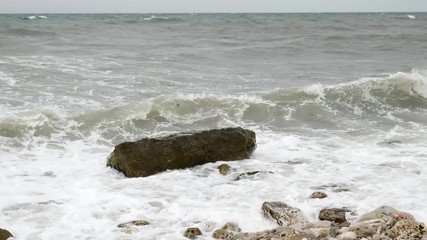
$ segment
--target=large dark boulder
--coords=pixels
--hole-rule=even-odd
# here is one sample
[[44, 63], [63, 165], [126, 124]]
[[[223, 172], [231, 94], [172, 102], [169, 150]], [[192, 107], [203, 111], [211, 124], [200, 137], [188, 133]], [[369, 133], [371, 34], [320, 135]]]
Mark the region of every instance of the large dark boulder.
[[7, 230], [5, 229], [1, 229], [0, 227], [0, 240], [5, 240], [10, 238], [14, 236]]
[[126, 177], [143, 177], [152, 175], [167, 170], [187, 168], [211, 162], [248, 159], [256, 146], [255, 132], [241, 128], [226, 128], [192, 133], [177, 134], [159, 138], [145, 138], [135, 142], [125, 142], [117, 145], [108, 158], [107, 165], [123, 172]]

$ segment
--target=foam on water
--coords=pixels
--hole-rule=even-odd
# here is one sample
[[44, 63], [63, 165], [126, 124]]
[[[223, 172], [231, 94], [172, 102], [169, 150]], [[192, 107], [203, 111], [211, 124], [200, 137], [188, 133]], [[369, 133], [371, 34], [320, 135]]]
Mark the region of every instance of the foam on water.
[[[302, 210], [311, 220], [315, 220], [319, 211], [326, 207], [348, 207], [360, 215], [380, 205], [390, 205], [414, 214], [421, 221], [427, 221], [427, 215], [424, 209], [427, 163], [425, 140], [427, 129], [424, 124], [415, 122], [396, 122], [388, 128], [371, 129], [367, 126], [353, 124], [354, 119], [337, 117], [347, 128], [316, 128], [306, 125], [279, 131], [257, 116], [264, 114], [275, 116], [274, 111], [283, 111], [283, 102], [296, 101], [305, 106], [314, 101], [320, 106], [336, 100], [335, 93], [353, 94], [361, 89], [365, 99], [377, 103], [375, 99], [398, 90], [406, 93], [405, 98], [413, 95], [418, 98], [423, 96], [425, 76], [419, 70], [411, 73], [398, 73], [380, 77], [366, 78], [353, 82], [331, 86], [313, 85], [285, 94], [279, 90], [261, 95], [221, 96], [210, 94], [181, 94], [156, 97], [139, 103], [74, 115], [60, 108], [46, 108], [39, 110], [17, 112], [2, 118], [0, 123], [1, 143], [0, 169], [4, 170], [0, 182], [0, 195], [9, 197], [0, 198], [0, 225], [10, 230], [20, 239], [56, 239], [60, 238], [85, 239], [183, 239], [182, 234], [187, 227], [199, 227], [206, 234], [201, 239], [210, 239], [213, 230], [230, 221], [235, 222], [245, 231], [256, 231], [273, 228], [275, 224], [266, 220], [259, 211], [263, 201], [283, 201]], [[135, 140], [144, 136], [156, 136], [181, 131], [226, 126], [247, 126], [257, 132], [258, 146], [251, 160], [230, 162], [232, 173], [227, 176], [220, 175], [216, 167], [223, 162], [206, 164], [189, 169], [170, 171], [144, 178], [129, 179], [112, 169], [106, 168], [106, 158], [116, 143], [126, 140]], [[118, 223], [142, 218], [152, 223], [129, 235], [115, 227]], [[308, 199], [309, 194], [320, 188], [330, 196], [322, 200]], [[265, 172], [235, 182], [237, 175], [250, 171]], [[334, 192], [339, 187], [349, 188], [349, 192]], [[380, 88], [383, 92], [373, 91]], [[352, 95], [346, 100], [351, 102]], [[295, 112], [299, 111], [296, 103]]]
[[[213, 230], [232, 220], [246, 232], [274, 228], [276, 224], [265, 219], [260, 210], [263, 201], [282, 201], [299, 208], [312, 220], [316, 219], [320, 209], [328, 207], [348, 207], [357, 213], [351, 219], [381, 205], [389, 205], [411, 213], [420, 221], [427, 222], [425, 207], [427, 176], [427, 87], [426, 59], [419, 49], [426, 49], [425, 32], [425, 13], [414, 13], [415, 21], [403, 14], [230, 14], [120, 15], [48, 15], [48, 20], [21, 21], [18, 15], [1, 15], [0, 66], [0, 227], [8, 229], [19, 239], [37, 240], [72, 239], [185, 239], [182, 235], [186, 227], [200, 227], [205, 235], [200, 239], [211, 239]], [[257, 134], [258, 146], [250, 160], [229, 162], [233, 170], [229, 176], [221, 176], [216, 168], [222, 162], [207, 164], [188, 169], [165, 172], [145, 178], [128, 179], [116, 171], [106, 167], [106, 158], [118, 143], [179, 132], [239, 126], [254, 130]], [[135, 233], [129, 234], [115, 227], [120, 223], [137, 219], [149, 220], [151, 225], [138, 227]], [[323, 200], [309, 198], [310, 193], [320, 189], [330, 195]], [[258, 174], [235, 181], [239, 174], [251, 171], [262, 171]], [[339, 187], [349, 188], [348, 192], [336, 192]]]

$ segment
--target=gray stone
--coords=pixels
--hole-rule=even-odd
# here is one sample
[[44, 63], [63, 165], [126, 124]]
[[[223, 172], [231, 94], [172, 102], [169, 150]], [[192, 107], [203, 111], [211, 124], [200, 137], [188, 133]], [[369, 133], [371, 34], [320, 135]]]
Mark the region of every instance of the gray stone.
[[269, 171], [250, 171], [252, 172], [247, 172], [239, 174], [238, 177], [234, 180], [236, 181], [244, 179], [247, 179], [259, 174], [273, 174], [273, 172]]
[[10, 238], [14, 236], [7, 230], [5, 229], [1, 229], [0, 227], [0, 240], [8, 240], [6, 239]]
[[358, 238], [359, 237], [367, 237], [372, 236], [378, 232], [384, 231], [387, 229], [387, 225], [385, 221], [381, 219], [372, 219], [374, 220], [369, 220], [361, 222], [357, 222], [352, 224], [349, 226], [349, 230], [355, 232]]
[[315, 191], [317, 192], [313, 192], [310, 196], [310, 198], [315, 199], [322, 199], [327, 197], [327, 194], [323, 192], [319, 191]]
[[217, 229], [217, 231], [216, 229], [212, 235], [213, 238], [218, 239], [227, 239], [231, 237], [232, 235], [228, 230], [222, 229]]
[[199, 132], [178, 134], [159, 138], [145, 138], [135, 142], [126, 142], [116, 145], [114, 151], [108, 156], [107, 165], [123, 172], [126, 177], [143, 177], [152, 175], [167, 170], [188, 168], [211, 162], [249, 159], [256, 146], [255, 132], [241, 128], [225, 128]]
[[280, 226], [288, 226], [303, 227], [307, 223], [307, 219], [303, 214], [300, 209], [292, 207], [284, 203], [280, 202], [264, 202], [262, 206], [262, 210], [265, 217], [275, 220]]
[[229, 222], [225, 224], [221, 229], [226, 230], [233, 232], [241, 232], [241, 230], [236, 223]]
[[400, 212], [396, 209], [392, 207], [386, 206], [382, 206], [375, 209], [374, 210], [363, 215], [358, 219], [358, 222], [367, 221], [365, 220], [381, 219], [387, 222], [391, 220], [393, 215], [398, 213]]
[[343, 223], [347, 221], [345, 215], [348, 210], [341, 208], [332, 208], [328, 209], [324, 209], [320, 211], [319, 216], [319, 220], [325, 220], [337, 223]]
[[200, 229], [198, 228], [189, 228], [184, 232], [184, 236], [190, 239], [194, 239], [198, 236], [202, 235], [202, 233]]
[[219, 169], [220, 174], [224, 175], [228, 175], [230, 171], [231, 167], [227, 164], [222, 164], [218, 166], [218, 171]]
[[288, 227], [280, 227], [273, 229], [260, 232], [252, 233], [245, 233], [237, 234], [230, 238], [232, 240], [312, 240], [317, 239], [312, 234], [306, 231]]
[[346, 232], [342, 234], [337, 237], [337, 240], [356, 240], [357, 238], [357, 237], [356, 233], [349, 231], [347, 232]]
[[119, 228], [129, 228], [133, 226], [142, 226], [150, 224], [148, 221], [142, 220], [133, 220], [135, 221], [131, 221], [124, 223], [122, 223], [117, 226]]
[[427, 232], [426, 226], [424, 223], [416, 222], [409, 220], [401, 220], [396, 223], [392, 228], [387, 230], [387, 235], [393, 239], [397, 239], [401, 240], [408, 239], [421, 239]]

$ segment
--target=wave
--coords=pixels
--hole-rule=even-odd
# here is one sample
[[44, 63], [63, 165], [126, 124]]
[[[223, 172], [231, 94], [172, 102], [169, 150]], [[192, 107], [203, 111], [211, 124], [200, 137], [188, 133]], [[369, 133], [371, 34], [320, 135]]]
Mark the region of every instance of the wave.
[[32, 15], [30, 16], [25, 16], [20, 18], [23, 20], [34, 20], [43, 19], [47, 19], [47, 17], [43, 15]]
[[[243, 95], [187, 94], [163, 95], [138, 102], [103, 110], [91, 110], [80, 114], [72, 113], [58, 107], [49, 107], [16, 113], [0, 118], [0, 138], [8, 144], [24, 145], [29, 142], [51, 139], [62, 142], [79, 139], [93, 139], [105, 141], [105, 144], [112, 144], [131, 139], [174, 132], [243, 125], [255, 128], [280, 129], [284, 130], [305, 128], [314, 129], [342, 129], [355, 127], [344, 124], [349, 121], [358, 121], [358, 125], [365, 125], [368, 121], [377, 122], [403, 121], [417, 119], [427, 125], [424, 117], [427, 107], [427, 71], [415, 70], [409, 73], [399, 73], [363, 78], [355, 81], [334, 85], [325, 86], [317, 84], [295, 89], [278, 89], [268, 92]], [[396, 119], [395, 113], [402, 113], [400, 119]]]
[[181, 21], [182, 19], [178, 17], [174, 17], [168, 16], [170, 17], [162, 16], [152, 15], [149, 17], [145, 17], [141, 19], [145, 21], [158, 22], [163, 22], [167, 21], [168, 22]]
[[395, 16], [394, 18], [399, 19], [414, 20], [416, 19], [416, 16], [414, 15], [403, 15], [399, 16]]
[[414, 70], [410, 73], [401, 72], [363, 78], [358, 80], [341, 84], [326, 86], [319, 84], [314, 84], [300, 89], [292, 90], [277, 90], [265, 95], [265, 98], [271, 100], [278, 102], [290, 102], [295, 101], [299, 102], [314, 101], [321, 102], [327, 104], [346, 104], [350, 106], [372, 106], [375, 108], [426, 108], [427, 90], [427, 71], [418, 70]]

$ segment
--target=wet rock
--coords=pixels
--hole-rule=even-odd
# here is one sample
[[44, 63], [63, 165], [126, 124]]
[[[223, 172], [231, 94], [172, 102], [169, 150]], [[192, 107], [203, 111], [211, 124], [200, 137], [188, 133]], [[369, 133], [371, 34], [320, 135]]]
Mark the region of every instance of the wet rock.
[[5, 229], [1, 229], [0, 227], [0, 240], [5, 240], [12, 237], [14, 236], [7, 230]]
[[307, 224], [306, 223], [306, 227], [311, 228], [328, 228], [332, 226], [332, 222], [328, 221], [313, 221], [315, 222], [311, 222]]
[[348, 210], [341, 208], [333, 208], [329, 209], [324, 209], [320, 211], [319, 216], [319, 220], [325, 220], [337, 223], [343, 223], [347, 221], [345, 215]]
[[229, 222], [225, 224], [221, 229], [226, 230], [233, 232], [241, 232], [241, 230], [236, 223]]
[[262, 210], [265, 217], [275, 220], [280, 226], [292, 226], [296, 227], [298, 226], [302, 227], [303, 225], [307, 223], [307, 220], [303, 214], [300, 209], [292, 207], [284, 203], [280, 202], [264, 202], [262, 206]]
[[314, 228], [310, 229], [310, 230], [312, 234], [315, 238], [316, 239], [328, 239], [329, 237], [330, 229], [328, 228]]
[[237, 234], [230, 238], [232, 240], [280, 240], [296, 240], [311, 239], [315, 239], [314, 235], [308, 232], [301, 230], [293, 228], [287, 227], [280, 227], [273, 229], [260, 232], [252, 233], [247, 233]]
[[424, 223], [416, 222], [409, 220], [401, 220], [396, 223], [391, 229], [387, 230], [387, 235], [393, 239], [421, 239], [423, 236], [427, 231], [426, 226]]
[[319, 191], [315, 191], [317, 192], [313, 192], [310, 196], [310, 198], [315, 199], [322, 199], [327, 197], [327, 194], [323, 192]]
[[374, 220], [369, 220], [361, 222], [357, 222], [350, 225], [349, 230], [355, 233], [356, 233], [357, 237], [367, 237], [372, 236], [378, 232], [382, 232], [386, 230], [387, 229], [387, 225], [385, 221], [381, 219], [372, 219]]
[[342, 234], [337, 237], [337, 240], [356, 240], [357, 238], [357, 237], [356, 233], [349, 231], [347, 232], [346, 232]]
[[202, 235], [202, 233], [200, 229], [198, 228], [189, 228], [184, 232], [184, 236], [190, 239], [194, 239], [198, 236]]
[[220, 174], [224, 175], [228, 175], [230, 171], [231, 167], [227, 164], [222, 164], [218, 166], [219, 172]]
[[398, 210], [392, 207], [386, 206], [382, 206], [380, 207], [379, 207], [370, 212], [366, 213], [359, 218], [358, 221], [358, 222], [367, 221], [365, 220], [381, 219], [387, 222], [391, 220], [393, 215], [396, 214], [400, 213], [399, 212]]
[[348, 192], [351, 190], [349, 188], [343, 187], [336, 187], [338, 188], [333, 188], [332, 191], [333, 192], [337, 193], [342, 192]]
[[108, 156], [107, 165], [123, 172], [126, 177], [143, 177], [152, 175], [167, 170], [188, 168], [203, 164], [210, 162], [238, 160], [248, 159], [256, 146], [255, 132], [241, 128], [225, 128], [199, 132], [178, 134], [159, 138], [145, 138], [135, 142], [126, 142], [116, 145], [114, 151]]
[[232, 232], [231, 234], [228, 230], [222, 229], [217, 229], [217, 230], [213, 232], [212, 237], [216, 239], [227, 239], [232, 236]]
[[249, 172], [243, 173], [239, 175], [238, 176], [235, 180], [236, 181], [249, 178], [252, 176], [254, 176], [258, 174], [273, 174], [273, 172], [269, 171], [253, 171]]
[[122, 223], [116, 226], [119, 228], [127, 228], [135, 226], [142, 226], [150, 224], [148, 221], [144, 220], [133, 220], [135, 221], [131, 221], [124, 223]]
[[408, 213], [404, 212], [399, 212], [395, 214], [393, 214], [391, 219], [388, 223], [390, 227], [392, 227], [399, 221], [404, 220], [415, 221], [415, 220], [414, 216]]

